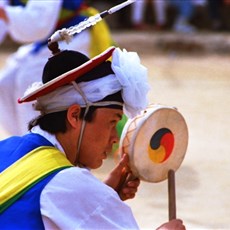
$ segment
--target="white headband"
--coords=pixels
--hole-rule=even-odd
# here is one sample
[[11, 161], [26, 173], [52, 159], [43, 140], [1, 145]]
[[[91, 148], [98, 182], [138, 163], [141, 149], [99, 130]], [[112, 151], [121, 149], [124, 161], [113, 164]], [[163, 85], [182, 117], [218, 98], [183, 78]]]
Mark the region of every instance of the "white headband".
[[[91, 105], [100, 106], [117, 104], [122, 105], [122, 103], [114, 101], [98, 102], [107, 96], [115, 93], [121, 90], [122, 93], [124, 113], [131, 118], [135, 116], [148, 105], [147, 94], [150, 87], [147, 82], [147, 69], [141, 64], [137, 53], [133, 52], [121, 51], [118, 47], [113, 51], [112, 58], [112, 69], [115, 74], [111, 74], [101, 78], [87, 82], [82, 82], [77, 84], [77, 90], [75, 84], [72, 84], [60, 87], [54, 91], [38, 98], [33, 108], [40, 111], [44, 114], [65, 110], [70, 106], [74, 104], [78, 104], [82, 107], [87, 107]], [[35, 83], [26, 91], [24, 96], [32, 91], [36, 90], [37, 87], [41, 87], [42, 83]]]

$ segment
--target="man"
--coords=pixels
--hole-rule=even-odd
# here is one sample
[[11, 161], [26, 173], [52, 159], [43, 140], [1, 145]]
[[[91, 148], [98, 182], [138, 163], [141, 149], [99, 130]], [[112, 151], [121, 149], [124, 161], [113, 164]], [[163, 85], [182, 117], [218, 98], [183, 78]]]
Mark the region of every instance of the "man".
[[[84, 0], [58, 0], [48, 1], [26, 0], [0, 0], [0, 43], [8, 34], [17, 44], [22, 44], [16, 52], [9, 56], [5, 66], [0, 72], [0, 93], [1, 91], [0, 104], [1, 111], [0, 118], [0, 124], [9, 135], [21, 135], [26, 132], [28, 121], [39, 114], [35, 111], [31, 110], [31, 104], [27, 103], [19, 107], [16, 100], [25, 92], [27, 85], [31, 85], [34, 81], [39, 81], [38, 77], [40, 77], [44, 66], [50, 53], [47, 47], [47, 40], [55, 31], [64, 28], [68, 28], [77, 24], [98, 12], [97, 10], [85, 4]], [[105, 21], [101, 21], [94, 26], [74, 36], [70, 44], [66, 44], [66, 42], [60, 42], [59, 44], [62, 49], [66, 49], [77, 50], [91, 57], [100, 53], [113, 44], [109, 29]], [[15, 124], [10, 123], [14, 120]], [[97, 46], [94, 45], [96, 42]]]
[[[118, 141], [116, 126], [122, 116], [123, 110], [128, 117], [133, 117], [147, 106], [147, 94], [149, 87], [147, 83], [147, 72], [145, 67], [141, 65], [137, 54], [123, 51], [117, 48], [112, 47], [92, 60], [77, 51], [61, 51], [49, 59], [43, 71], [42, 84], [35, 83], [18, 102], [22, 103], [35, 100], [34, 108], [40, 111], [41, 115], [30, 122], [29, 127], [30, 131], [27, 135], [20, 137], [13, 137], [0, 142], [1, 153], [0, 159], [4, 163], [0, 165], [2, 190], [1, 195], [1, 210], [0, 221], [1, 229], [135, 229], [139, 228], [129, 207], [122, 201], [134, 197], [140, 182], [138, 178], [129, 179], [131, 174], [128, 165], [128, 156], [123, 155], [118, 165], [103, 183], [93, 176], [89, 169], [95, 169], [100, 167], [112, 149], [112, 145]], [[185, 229], [180, 220], [173, 220], [161, 226], [162, 229]], [[112, 62], [106, 60], [112, 55]]]

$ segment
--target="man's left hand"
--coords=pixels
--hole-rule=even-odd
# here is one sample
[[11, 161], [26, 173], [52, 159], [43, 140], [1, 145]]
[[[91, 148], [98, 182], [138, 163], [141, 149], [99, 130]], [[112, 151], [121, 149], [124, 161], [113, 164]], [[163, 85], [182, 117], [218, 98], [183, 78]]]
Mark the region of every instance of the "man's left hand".
[[140, 184], [140, 179], [133, 176], [133, 175], [130, 170], [128, 165], [129, 159], [127, 154], [123, 154], [123, 155], [120, 161], [116, 167], [112, 170], [108, 177], [104, 182], [109, 186], [113, 188], [118, 193], [120, 197], [123, 201], [125, 200], [134, 198], [137, 191], [138, 187]]

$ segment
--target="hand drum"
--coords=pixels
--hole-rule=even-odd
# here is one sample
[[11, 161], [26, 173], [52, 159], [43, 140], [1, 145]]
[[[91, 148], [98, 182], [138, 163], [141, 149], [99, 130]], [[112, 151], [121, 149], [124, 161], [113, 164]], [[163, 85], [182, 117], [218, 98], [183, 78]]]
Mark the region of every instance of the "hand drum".
[[183, 161], [186, 151], [188, 143], [188, 129], [185, 121], [182, 115], [173, 107], [158, 105], [150, 105], [137, 116], [133, 119], [129, 119], [125, 125], [120, 139], [120, 143], [123, 153], [127, 153], [129, 155], [130, 163], [130, 168], [134, 175], [142, 180], [149, 182], [159, 182], [167, 179], [169, 170], [177, 170]]

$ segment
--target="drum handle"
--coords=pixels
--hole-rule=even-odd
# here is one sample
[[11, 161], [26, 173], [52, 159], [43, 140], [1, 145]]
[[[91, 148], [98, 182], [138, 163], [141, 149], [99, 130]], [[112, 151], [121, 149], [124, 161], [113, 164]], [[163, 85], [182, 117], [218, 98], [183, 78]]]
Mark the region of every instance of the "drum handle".
[[175, 180], [175, 171], [170, 169], [168, 172], [168, 206], [169, 216], [169, 220], [176, 219], [176, 197]]

